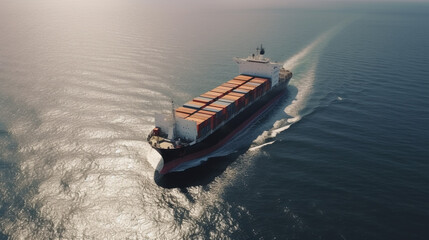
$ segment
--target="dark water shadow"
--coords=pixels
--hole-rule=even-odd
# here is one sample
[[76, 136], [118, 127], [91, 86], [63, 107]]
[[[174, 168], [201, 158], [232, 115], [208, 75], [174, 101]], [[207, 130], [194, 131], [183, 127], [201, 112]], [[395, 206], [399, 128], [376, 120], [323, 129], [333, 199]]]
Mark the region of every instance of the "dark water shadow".
[[[19, 155], [18, 142], [10, 132], [6, 128], [0, 121], [0, 182], [2, 183], [0, 186], [0, 222], [15, 221], [22, 212], [18, 213], [24, 205], [25, 199], [25, 192], [18, 186], [17, 177], [20, 173], [20, 168], [19, 164], [21, 160]], [[6, 233], [7, 230], [0, 227], [0, 240], [9, 239], [11, 233]]]
[[215, 157], [210, 158], [198, 166], [179, 172], [174, 172], [163, 175], [160, 175], [158, 171], [155, 171], [154, 178], [155, 183], [161, 187], [170, 189], [173, 188], [179, 188], [186, 196], [188, 187], [197, 186], [206, 186], [212, 182], [225, 171], [230, 164], [237, 160], [239, 156], [247, 152], [254, 140], [265, 131], [272, 127], [275, 122], [280, 119], [291, 118], [283, 110], [286, 106], [290, 105], [295, 98], [299, 90], [295, 86], [289, 85], [287, 90], [287, 94], [280, 98], [277, 103], [270, 107], [265, 114], [256, 120], [257, 121], [251, 125], [260, 125], [262, 126], [252, 127], [250, 131], [245, 131], [243, 137], [240, 141], [239, 147], [233, 152], [225, 156]]
[[209, 158], [208, 160], [204, 162], [200, 165], [180, 172], [175, 172], [169, 173], [165, 175], [160, 175], [156, 170], [154, 179], [157, 184], [162, 187], [167, 188], [181, 188], [181, 189], [193, 186], [205, 186], [212, 182], [215, 178], [223, 173], [226, 169], [238, 156], [246, 151], [244, 148], [240, 153], [236, 152], [226, 156]]
[[9, 236], [4, 234], [0, 231], [0, 240], [4, 240], [9, 239]]

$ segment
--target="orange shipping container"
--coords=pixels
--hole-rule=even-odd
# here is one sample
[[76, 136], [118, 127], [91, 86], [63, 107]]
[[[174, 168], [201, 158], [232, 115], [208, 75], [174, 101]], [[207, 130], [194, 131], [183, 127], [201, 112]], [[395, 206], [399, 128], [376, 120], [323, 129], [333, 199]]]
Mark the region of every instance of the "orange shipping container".
[[214, 129], [215, 125], [216, 117], [217, 113], [212, 111], [200, 110], [196, 113], [207, 115], [211, 117], [211, 129]]
[[214, 107], [214, 108], [222, 110], [222, 115], [225, 115], [226, 113], [226, 106], [218, 104], [213, 103], [207, 106], [210, 107]]
[[226, 106], [224, 105], [213, 103], [208, 106], [218, 107], [216, 108], [221, 108], [223, 110], [227, 109], [226, 108]]
[[197, 111], [197, 110], [189, 108], [184, 107], [180, 107], [176, 109], [176, 112], [187, 113], [187, 114], [191, 114]]
[[218, 86], [219, 87], [215, 87], [218, 88], [228, 90], [230, 89], [230, 87]]
[[228, 83], [224, 83], [220, 86], [231, 88], [235, 88], [239, 85], [238, 84]]
[[207, 130], [206, 127], [207, 126], [210, 124], [211, 124], [209, 119], [204, 120], [202, 119], [196, 118], [191, 116], [185, 119], [190, 120], [196, 122], [197, 126], [198, 137], [199, 136], [201, 136], [201, 134], [204, 134], [204, 130]]
[[[214, 96], [214, 98], [220, 97], [221, 96], [225, 94], [217, 92], [211, 91], [204, 93], [212, 96]], [[203, 96], [202, 94], [201, 96]]]
[[239, 97], [234, 98], [225, 96], [219, 99], [227, 102], [229, 101], [233, 101], [236, 108], [237, 106], [238, 108], [239, 102]]
[[183, 105], [185, 107], [198, 109], [203, 107], [207, 105], [207, 104], [199, 102], [197, 102], [192, 100], [188, 102]]
[[233, 98], [239, 99], [243, 98], [245, 95], [240, 93], [232, 92], [227, 95], [225, 96], [228, 97], [235, 97]]
[[215, 125], [216, 125], [223, 121], [224, 117], [225, 119], [226, 108], [222, 107], [218, 107], [210, 105], [207, 106], [203, 108], [205, 110], [199, 110], [201, 111], [205, 111], [212, 112], [216, 114], [215, 117]]
[[193, 117], [205, 120], [211, 118], [211, 115], [207, 115], [202, 113], [195, 113], [191, 115]]
[[214, 125], [214, 115], [209, 115], [201, 113], [195, 113], [191, 116], [197, 118], [204, 120], [208, 120], [210, 124], [210, 128], [213, 129]]
[[217, 88], [210, 90], [213, 92], [220, 93], [220, 95], [223, 95], [227, 93], [229, 91]]
[[244, 85], [247, 85], [260, 86], [264, 84], [261, 82], [253, 82], [253, 80], [248, 82]]
[[242, 94], [239, 96], [238, 96], [234, 94], [229, 94], [224, 97], [227, 97], [235, 99], [240, 99], [244, 97], [244, 94]]
[[206, 126], [207, 123], [208, 125], [208, 119], [200, 119], [195, 117], [189, 116], [191, 117], [188, 117], [185, 119], [193, 121], [197, 123], [197, 130], [199, 131], [202, 127]]
[[197, 97], [193, 99], [193, 101], [205, 103], [207, 104], [214, 101], [212, 98], [198, 97]]
[[201, 125], [205, 120], [200, 119], [192, 117], [187, 117], [186, 120], [189, 120], [195, 122], [197, 126], [197, 131], [199, 131]]
[[247, 81], [243, 80], [240, 80], [234, 79], [229, 81], [226, 83], [235, 84], [242, 85], [243, 84]]
[[241, 87], [245, 86], [250, 87], [254, 87], [254, 88], [262, 85], [262, 83], [247, 83], [241, 86]]
[[232, 92], [227, 95], [229, 95], [241, 97], [245, 96], [244, 95], [244, 94], [236, 92]]
[[208, 94], [209, 93], [206, 93], [202, 94], [199, 96], [207, 98], [215, 99], [218, 97], [216, 95]]
[[237, 75], [234, 79], [244, 80], [247, 81], [253, 78], [252, 76], [240, 75], [238, 77]]
[[254, 81], [268, 81], [268, 79], [266, 78], [262, 78], [258, 77], [251, 80]]
[[201, 110], [200, 110], [196, 113], [200, 113], [213, 116], [217, 114], [216, 113], [211, 111]]
[[225, 93], [232, 90], [234, 88], [228, 87], [219, 86], [213, 89], [212, 90], [212, 91], [217, 92]]
[[175, 117], [182, 118], [184, 119], [190, 115], [186, 113], [177, 112], [176, 110], [175, 115]]
[[255, 86], [244, 85], [242, 86], [241, 86], [237, 89], [246, 89], [252, 91], [257, 87]]
[[225, 107], [220, 107], [214, 106], [211, 104], [207, 106], [202, 109], [211, 108], [212, 108], [216, 110], [223, 110], [224, 108]]
[[261, 85], [265, 84], [267, 84], [265, 83], [269, 81], [256, 81], [252, 80], [250, 81], [249, 82], [249, 83]]
[[219, 99], [225, 99], [235, 101], [239, 99], [240, 97], [230, 95], [226, 95], [221, 98]]
[[270, 83], [268, 79], [261, 79], [263, 78], [255, 79], [257, 78], [253, 79], [249, 82], [255, 83], [259, 83], [265, 86], [264, 88], [266, 91], [269, 87], [268, 86]]

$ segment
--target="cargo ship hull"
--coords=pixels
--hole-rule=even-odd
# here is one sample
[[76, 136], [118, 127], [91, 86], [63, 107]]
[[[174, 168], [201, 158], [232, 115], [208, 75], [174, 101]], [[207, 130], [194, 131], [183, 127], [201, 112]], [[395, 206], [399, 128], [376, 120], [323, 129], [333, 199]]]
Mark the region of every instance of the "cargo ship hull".
[[288, 80], [278, 84], [267, 92], [257, 100], [221, 127], [201, 141], [185, 147], [170, 149], [155, 148], [158, 153], [162, 156], [163, 160], [158, 164], [157, 169], [161, 175], [174, 171], [182, 165], [203, 157], [219, 149], [235, 136], [248, 126], [256, 119], [260, 116], [282, 96], [286, 93], [287, 86], [289, 79]]

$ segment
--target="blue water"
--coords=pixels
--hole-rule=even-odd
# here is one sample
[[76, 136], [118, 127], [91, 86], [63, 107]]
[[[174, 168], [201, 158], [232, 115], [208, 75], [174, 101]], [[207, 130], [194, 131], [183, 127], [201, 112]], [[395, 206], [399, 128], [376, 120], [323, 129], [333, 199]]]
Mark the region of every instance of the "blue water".
[[[342, 4], [300, 8], [265, 9], [219, 8], [188, 9], [156, 8], [139, 1], [39, 1], [25, 3], [5, 0], [0, 5], [0, 239], [363, 239], [429, 239], [429, 5], [424, 3]], [[287, 94], [240, 139], [230, 144], [234, 151], [226, 156], [212, 158], [200, 167], [159, 179], [154, 176], [153, 162], [160, 158], [144, 140], [154, 124], [154, 112], [169, 111], [171, 98], [179, 105], [237, 75], [237, 67], [231, 57], [246, 57], [260, 43], [264, 44], [267, 56], [282, 63], [294, 73]]]

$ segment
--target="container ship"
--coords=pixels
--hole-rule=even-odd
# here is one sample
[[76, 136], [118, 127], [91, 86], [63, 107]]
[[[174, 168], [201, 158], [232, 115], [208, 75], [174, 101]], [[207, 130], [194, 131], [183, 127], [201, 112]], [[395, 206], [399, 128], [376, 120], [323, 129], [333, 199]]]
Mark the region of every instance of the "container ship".
[[176, 171], [180, 171], [200, 164], [197, 160], [209, 155], [219, 149], [261, 115], [283, 95], [292, 76], [291, 72], [283, 68], [281, 64], [272, 61], [264, 56], [265, 51], [261, 44], [255, 53], [246, 58], [233, 58], [239, 67], [239, 75], [215, 88], [197, 97], [175, 109], [173, 105], [171, 114], [155, 114], [155, 127], [149, 134], [147, 139], [149, 143], [162, 157], [156, 168], [161, 175]]

